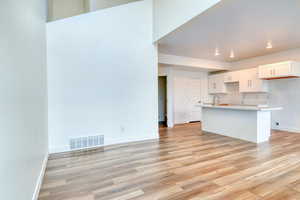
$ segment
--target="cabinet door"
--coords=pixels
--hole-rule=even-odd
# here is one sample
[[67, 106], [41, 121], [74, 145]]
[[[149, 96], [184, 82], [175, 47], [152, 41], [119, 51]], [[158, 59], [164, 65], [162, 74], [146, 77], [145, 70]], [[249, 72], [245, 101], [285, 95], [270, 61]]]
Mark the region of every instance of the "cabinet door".
[[242, 80], [240, 83], [240, 92], [243, 93], [260, 92], [262, 92], [262, 81], [258, 79], [245, 79], [247, 80]]
[[259, 91], [259, 82], [260, 80], [258, 78], [258, 70], [255, 68], [251, 69], [250, 69], [242, 71], [243, 75], [241, 80], [240, 83], [240, 92], [254, 92]]
[[243, 73], [244, 75], [240, 82], [240, 92], [243, 93], [267, 92], [267, 89], [266, 82], [258, 78], [258, 72], [257, 68], [252, 68], [254, 69], [244, 70]]
[[239, 80], [239, 71], [235, 71], [233, 72], [229, 72], [224, 74], [224, 81], [225, 83], [229, 83], [238, 82]]
[[212, 94], [222, 93], [226, 93], [226, 87], [224, 81], [224, 74], [220, 74], [216, 75], [213, 75], [209, 77], [209, 93]]
[[282, 64], [275, 65], [273, 69], [274, 70], [273, 72], [273, 76], [276, 77], [289, 76], [291, 73], [291, 65], [286, 63], [282, 63]]
[[239, 89], [241, 93], [244, 92], [249, 92], [249, 79], [243, 79], [240, 81], [239, 88]]
[[216, 93], [225, 93], [226, 91], [225, 90], [224, 77], [221, 76], [217, 78], [216, 81]]
[[263, 90], [263, 84], [261, 80], [257, 79], [254, 79], [250, 81], [250, 91], [253, 92], [262, 92]]
[[259, 78], [272, 78], [274, 73], [274, 67], [272, 66], [260, 66], [259, 69]]
[[216, 93], [216, 87], [217, 89], [216, 81], [215, 77], [211, 76], [213, 77], [209, 77], [209, 82], [208, 80], [209, 84], [209, 93], [212, 94]]

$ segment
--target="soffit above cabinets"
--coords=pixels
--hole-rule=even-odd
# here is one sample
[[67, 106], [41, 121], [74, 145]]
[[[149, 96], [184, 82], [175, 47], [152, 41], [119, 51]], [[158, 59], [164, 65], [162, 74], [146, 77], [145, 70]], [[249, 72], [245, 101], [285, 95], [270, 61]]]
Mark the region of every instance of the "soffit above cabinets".
[[[300, 47], [300, 28], [299, 24], [300, 18], [300, 0], [224, 0], [219, 3], [202, 14], [168, 35], [159, 41], [159, 51], [162, 53], [197, 58], [221, 61], [232, 62], [253, 57], [266, 55], [277, 52]], [[234, 58], [229, 58], [232, 51], [234, 52]], [[271, 44], [272, 49], [266, 49]], [[220, 55], [215, 56], [217, 50]]]

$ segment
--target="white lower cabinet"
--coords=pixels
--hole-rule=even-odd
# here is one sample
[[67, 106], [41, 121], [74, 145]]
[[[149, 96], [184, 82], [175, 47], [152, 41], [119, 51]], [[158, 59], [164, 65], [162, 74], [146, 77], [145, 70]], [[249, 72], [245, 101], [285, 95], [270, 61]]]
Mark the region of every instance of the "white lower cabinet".
[[268, 92], [268, 84], [266, 81], [259, 79], [258, 73], [258, 69], [256, 68], [251, 68], [253, 69], [249, 69], [240, 71], [241, 79], [240, 77], [239, 87], [239, 91], [242, 93], [255, 93]]

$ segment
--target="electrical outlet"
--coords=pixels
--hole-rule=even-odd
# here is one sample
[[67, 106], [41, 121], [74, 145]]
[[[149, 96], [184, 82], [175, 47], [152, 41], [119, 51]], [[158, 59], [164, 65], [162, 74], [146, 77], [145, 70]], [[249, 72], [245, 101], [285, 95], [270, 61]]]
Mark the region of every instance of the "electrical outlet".
[[275, 123], [277, 127], [278, 126], [281, 124], [278, 122]]
[[121, 126], [120, 129], [122, 133], [125, 132], [125, 127], [123, 126]]

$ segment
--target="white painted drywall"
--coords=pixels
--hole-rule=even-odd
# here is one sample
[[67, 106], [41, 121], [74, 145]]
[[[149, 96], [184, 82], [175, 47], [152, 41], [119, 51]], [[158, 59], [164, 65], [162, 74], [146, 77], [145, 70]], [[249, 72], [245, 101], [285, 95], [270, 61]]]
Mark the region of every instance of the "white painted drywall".
[[189, 80], [193, 79], [197, 79], [201, 80], [201, 85], [199, 85], [199, 90], [201, 90], [202, 102], [206, 102], [210, 101], [210, 97], [208, 93], [208, 72], [202, 71], [192, 71], [177, 69], [173, 66], [169, 66], [165, 67], [159, 67], [159, 76], [167, 76], [167, 107], [168, 123], [168, 127], [172, 127], [176, 124], [186, 123], [189, 122], [190, 117], [189, 116], [191, 111], [187, 105], [181, 105], [180, 101], [175, 100], [181, 97], [184, 99], [186, 94], [186, 90], [188, 90], [188, 86]]
[[154, 6], [154, 42], [160, 39], [181, 26], [193, 18], [200, 14], [220, 1], [221, 0], [153, 0]]
[[223, 70], [229, 69], [231, 67], [229, 63], [225, 62], [214, 61], [210, 60], [200, 59], [188, 57], [179, 56], [163, 54], [160, 53], [159, 56], [159, 62], [160, 64], [171, 65], [179, 66], [190, 67], [195, 69], [210, 70], [210, 71]]
[[[279, 106], [283, 107], [283, 111], [277, 111], [272, 113], [272, 128], [277, 129], [296, 132], [300, 132], [300, 103], [300, 79], [288, 79], [284, 80], [275, 80], [269, 81], [269, 98], [267, 95], [266, 98], [270, 105]], [[285, 51], [260, 57], [256, 57], [254, 58], [232, 63], [233, 68], [236, 69], [250, 68], [265, 64], [274, 63], [282, 61], [293, 60], [300, 61], [300, 49], [292, 49], [294, 50]], [[280, 126], [276, 126], [276, 122], [280, 122]], [[262, 101], [260, 96], [257, 97]]]
[[88, 11], [89, 10], [88, 6], [89, 0], [49, 0], [48, 19], [50, 21], [61, 19], [78, 15], [82, 14]]
[[139, 0], [89, 0], [90, 2], [90, 11], [96, 11], [96, 10], [108, 8], [121, 5], [124, 4], [125, 4], [129, 3], [134, 2]]
[[230, 63], [231, 65], [231, 69], [234, 70], [244, 69], [256, 67], [259, 65], [263, 65], [273, 63], [291, 60], [299, 61], [300, 63], [300, 48], [296, 49], [293, 49], [285, 51], [282, 51], [277, 53], [271, 54], [264, 56], [256, 57], [235, 62]]
[[157, 79], [157, 49], [152, 43], [152, 0], [146, 0], [102, 10], [47, 24], [48, 64], [49, 133], [49, 143], [51, 152], [69, 151], [69, 138], [99, 134], [105, 136], [105, 145], [149, 139], [158, 138], [158, 124]]
[[1, 26], [0, 37], [0, 94], [1, 92], [0, 102], [0, 200], [32, 200], [34, 195], [42, 168], [43, 162], [47, 156], [47, 129], [46, 80], [46, 28], [45, 24], [46, 20], [46, 0], [28, 0], [24, 1], [16, 0], [2, 0], [0, 8], [0, 22]]

